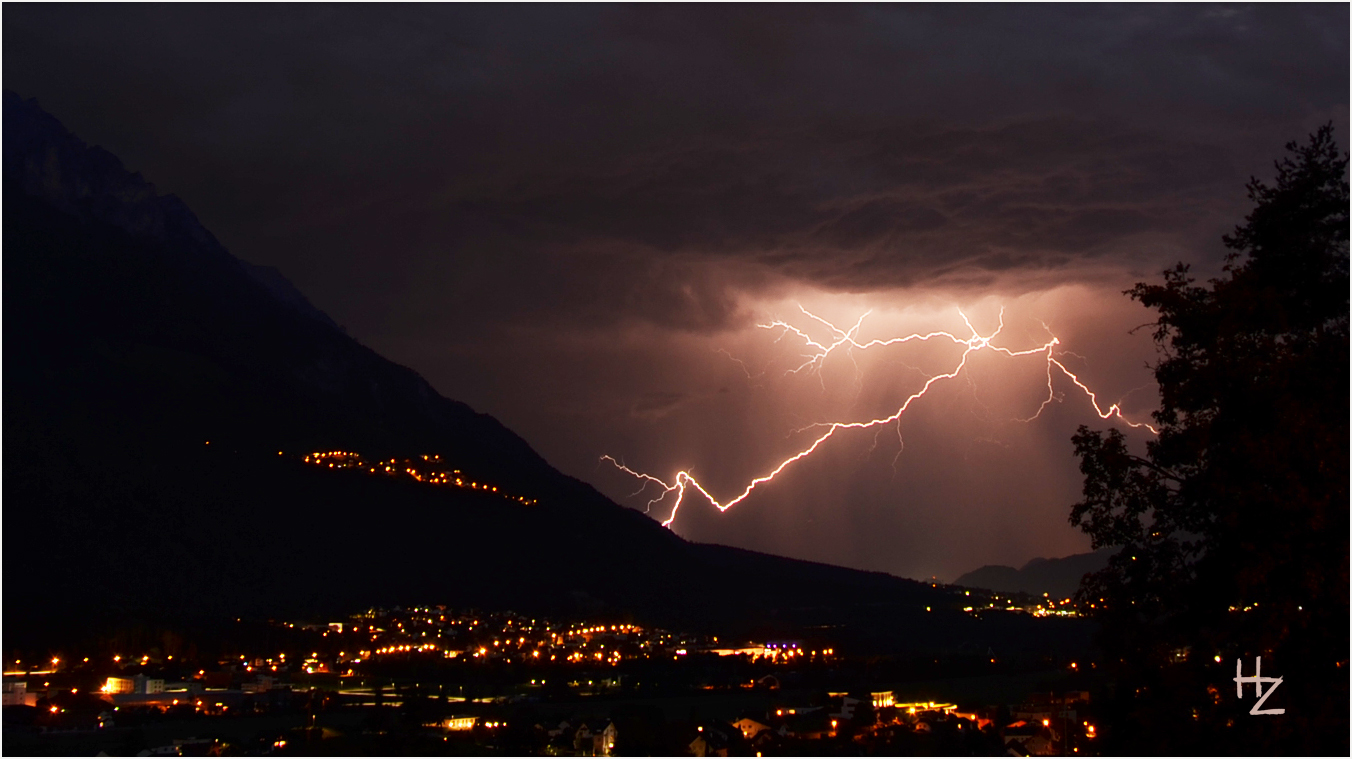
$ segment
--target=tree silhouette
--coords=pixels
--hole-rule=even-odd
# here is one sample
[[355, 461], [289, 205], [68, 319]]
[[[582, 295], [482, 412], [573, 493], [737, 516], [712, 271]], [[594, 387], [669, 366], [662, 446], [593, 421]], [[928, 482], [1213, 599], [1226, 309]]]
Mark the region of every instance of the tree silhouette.
[[[1078, 597], [1102, 624], [1101, 639], [1115, 686], [1108, 737], [1112, 750], [1131, 753], [1348, 753], [1349, 308], [1347, 156], [1339, 154], [1328, 124], [1302, 144], [1290, 143], [1271, 187], [1253, 178], [1247, 187], [1255, 208], [1224, 242], [1231, 251], [1221, 277], [1199, 287], [1183, 263], [1165, 272], [1163, 285], [1138, 284], [1126, 294], [1158, 313], [1154, 335], [1162, 357], [1154, 370], [1161, 393], [1157, 438], [1136, 456], [1119, 431], [1098, 432], [1081, 427], [1073, 440], [1085, 479], [1082, 500], [1072, 508], [1069, 521], [1091, 535], [1094, 547], [1122, 546], [1107, 568], [1086, 578]], [[1285, 678], [1262, 708], [1286, 708], [1281, 716], [1251, 716], [1254, 686], [1237, 699], [1233, 679], [1237, 658], [1251, 676], [1257, 656], [1263, 656], [1263, 674]]]

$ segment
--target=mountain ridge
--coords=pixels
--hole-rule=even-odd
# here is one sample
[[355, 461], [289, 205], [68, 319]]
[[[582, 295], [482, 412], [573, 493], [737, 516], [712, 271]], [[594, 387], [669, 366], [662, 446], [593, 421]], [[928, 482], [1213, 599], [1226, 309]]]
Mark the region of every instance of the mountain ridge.
[[1113, 548], [1103, 548], [1096, 551], [1057, 558], [1032, 558], [1019, 569], [1004, 565], [986, 565], [966, 573], [956, 579], [954, 585], [1012, 593], [1019, 592], [1040, 595], [1046, 592], [1057, 599], [1073, 596], [1085, 574], [1103, 569], [1117, 549]]
[[[337, 613], [400, 600], [569, 612], [580, 608], [647, 617], [666, 624], [785, 634], [823, 623], [846, 624], [860, 645], [877, 649], [938, 647], [1006, 635], [1029, 646], [1043, 645], [1048, 631], [1016, 621], [998, 630], [948, 610], [923, 611], [948, 599], [946, 591], [901, 578], [685, 541], [640, 512], [613, 503], [589, 485], [556, 471], [522, 439], [493, 418], [440, 395], [413, 370], [390, 362], [345, 333], [281, 276], [233, 257], [179, 200], [158, 192], [104, 149], [87, 146], [30, 100], [4, 93], [4, 331], [5, 549], [6, 639], [38, 642], [82, 629], [141, 620]], [[476, 492], [439, 489], [351, 472], [326, 472], [300, 462], [295, 454], [326, 450], [358, 451], [369, 457], [436, 453], [477, 478], [540, 500], [530, 507]]]

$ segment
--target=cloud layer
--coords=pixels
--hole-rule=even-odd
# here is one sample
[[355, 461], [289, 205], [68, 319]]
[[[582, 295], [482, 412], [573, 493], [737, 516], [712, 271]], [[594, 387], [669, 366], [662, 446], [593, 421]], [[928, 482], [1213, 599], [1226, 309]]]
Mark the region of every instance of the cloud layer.
[[[5, 86], [38, 100], [85, 140], [103, 145], [190, 204], [211, 230], [240, 257], [277, 267], [355, 336], [425, 374], [442, 391], [503, 418], [567, 471], [596, 480], [594, 456], [616, 452], [676, 463], [710, 438], [737, 439], [732, 403], [756, 404], [738, 359], [757, 351], [755, 323], [803, 298], [850, 307], [989, 303], [990, 296], [1041, 303], [1043, 320], [1067, 317], [1069, 304], [1106, 299], [1180, 258], [1212, 271], [1223, 253], [1218, 238], [1243, 218], [1247, 177], [1267, 174], [1282, 145], [1331, 119], [1345, 141], [1348, 123], [1347, 6], [517, 6], [18, 6], [5, 9]], [[885, 505], [898, 492], [889, 484], [852, 491], [833, 539], [813, 542], [759, 523], [691, 524], [692, 536], [880, 569], [959, 573], [990, 558], [1010, 562], [1078, 547], [1061, 517], [1045, 534], [1031, 528], [1015, 548], [960, 549], [956, 533], [925, 523], [954, 556], [910, 563], [894, 558], [922, 548]], [[989, 524], [1064, 513], [1078, 486], [1066, 449], [1049, 440], [1024, 444], [1025, 458], [990, 462], [987, 479], [1046, 460], [1040, 486], [1025, 483], [1006, 507], [970, 507]], [[1095, 310], [1077, 353], [1120, 356], [1126, 330], [1149, 318], [1128, 305]], [[727, 465], [731, 482], [784, 437], [782, 401], [746, 417], [745, 463]], [[925, 514], [994, 498], [919, 487], [907, 497]], [[1117, 392], [1139, 385], [1145, 354], [1133, 347], [1130, 379]], [[840, 484], [820, 471], [800, 484], [803, 493]], [[865, 514], [891, 514], [876, 530]]]

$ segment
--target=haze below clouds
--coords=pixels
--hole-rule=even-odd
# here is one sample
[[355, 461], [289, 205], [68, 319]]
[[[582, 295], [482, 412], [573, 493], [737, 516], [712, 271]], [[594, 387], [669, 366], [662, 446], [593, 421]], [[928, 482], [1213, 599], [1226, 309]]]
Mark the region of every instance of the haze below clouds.
[[[1246, 214], [1245, 181], [1268, 175], [1283, 146], [1330, 120], [1347, 143], [1348, 6], [405, 6], [7, 5], [4, 16], [4, 86], [38, 101], [84, 140], [104, 146], [189, 205], [236, 256], [278, 268], [360, 341], [424, 374], [441, 392], [502, 419], [563, 470], [642, 510], [634, 482], [597, 462], [606, 453], [665, 478], [688, 466], [724, 498], [799, 448], [802, 425], [889, 413], [928, 376], [949, 370], [956, 353], [926, 346], [831, 357], [819, 375], [790, 375], [802, 346], [756, 324], [802, 318], [799, 305], [849, 325], [871, 307], [862, 337], [963, 327], [959, 306], [988, 334], [1005, 304], [1008, 348], [1042, 345], [1051, 327], [1090, 386], [1140, 420], [1154, 407], [1149, 331], [1127, 332], [1151, 318], [1120, 292], [1181, 259], [1212, 275], [1225, 254], [1219, 239]], [[690, 501], [675, 528], [688, 538], [908, 575], [950, 578], [977, 566], [1087, 550], [1088, 542], [1065, 522], [1080, 485], [1068, 438], [1081, 422], [1107, 426], [1065, 381], [1041, 419], [1021, 424], [1046, 395], [1045, 364], [983, 358], [909, 411], [900, 429], [844, 435], [726, 514]]]

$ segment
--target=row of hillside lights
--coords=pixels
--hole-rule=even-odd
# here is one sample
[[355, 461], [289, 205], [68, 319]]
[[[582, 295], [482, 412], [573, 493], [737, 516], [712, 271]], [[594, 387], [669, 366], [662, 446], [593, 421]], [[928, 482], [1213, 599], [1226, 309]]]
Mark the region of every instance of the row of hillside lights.
[[640, 627], [633, 625], [621, 624], [623, 625], [612, 625], [608, 627], [604, 625], [568, 631], [568, 635], [575, 635], [590, 634], [610, 632], [620, 632], [624, 633], [641, 631]]
[[[326, 464], [330, 469], [365, 469], [372, 474], [384, 473], [396, 476], [405, 474], [420, 482], [464, 488], [493, 493], [525, 505], [538, 505], [538, 499], [532, 499], [500, 493], [498, 487], [467, 480], [463, 477], [455, 477], [461, 474], [460, 470], [453, 470], [449, 473], [443, 471], [425, 474], [394, 459], [388, 462], [382, 461], [373, 466], [363, 460], [358, 453], [341, 451], [315, 452], [305, 456], [303, 462], [320, 466]], [[440, 463], [441, 456], [435, 455], [421, 455], [422, 460], [429, 463]], [[284, 455], [284, 451], [278, 451], [279, 456]]]
[[421, 652], [425, 651], [436, 650], [437, 646], [436, 644], [429, 643], [416, 646], [409, 645], [391, 646], [375, 650], [374, 653], [378, 655], [383, 654], [414, 652]]
[[[50, 659], [51, 671], [55, 671], [59, 666], [62, 660], [58, 656]], [[6, 674], [16, 674], [22, 670], [16, 669], [22, 666], [22, 660], [15, 659], [14, 662], [16, 668], [13, 672], [7, 671]], [[149, 655], [143, 655], [138, 662], [143, 665], [148, 664], [151, 660]], [[115, 655], [111, 658], [114, 663], [122, 663], [123, 657], [119, 655]], [[87, 664], [91, 660], [86, 656], [81, 662]], [[42, 674], [42, 671], [34, 670], [30, 674]], [[175, 656], [169, 655], [166, 660], [172, 661]]]

